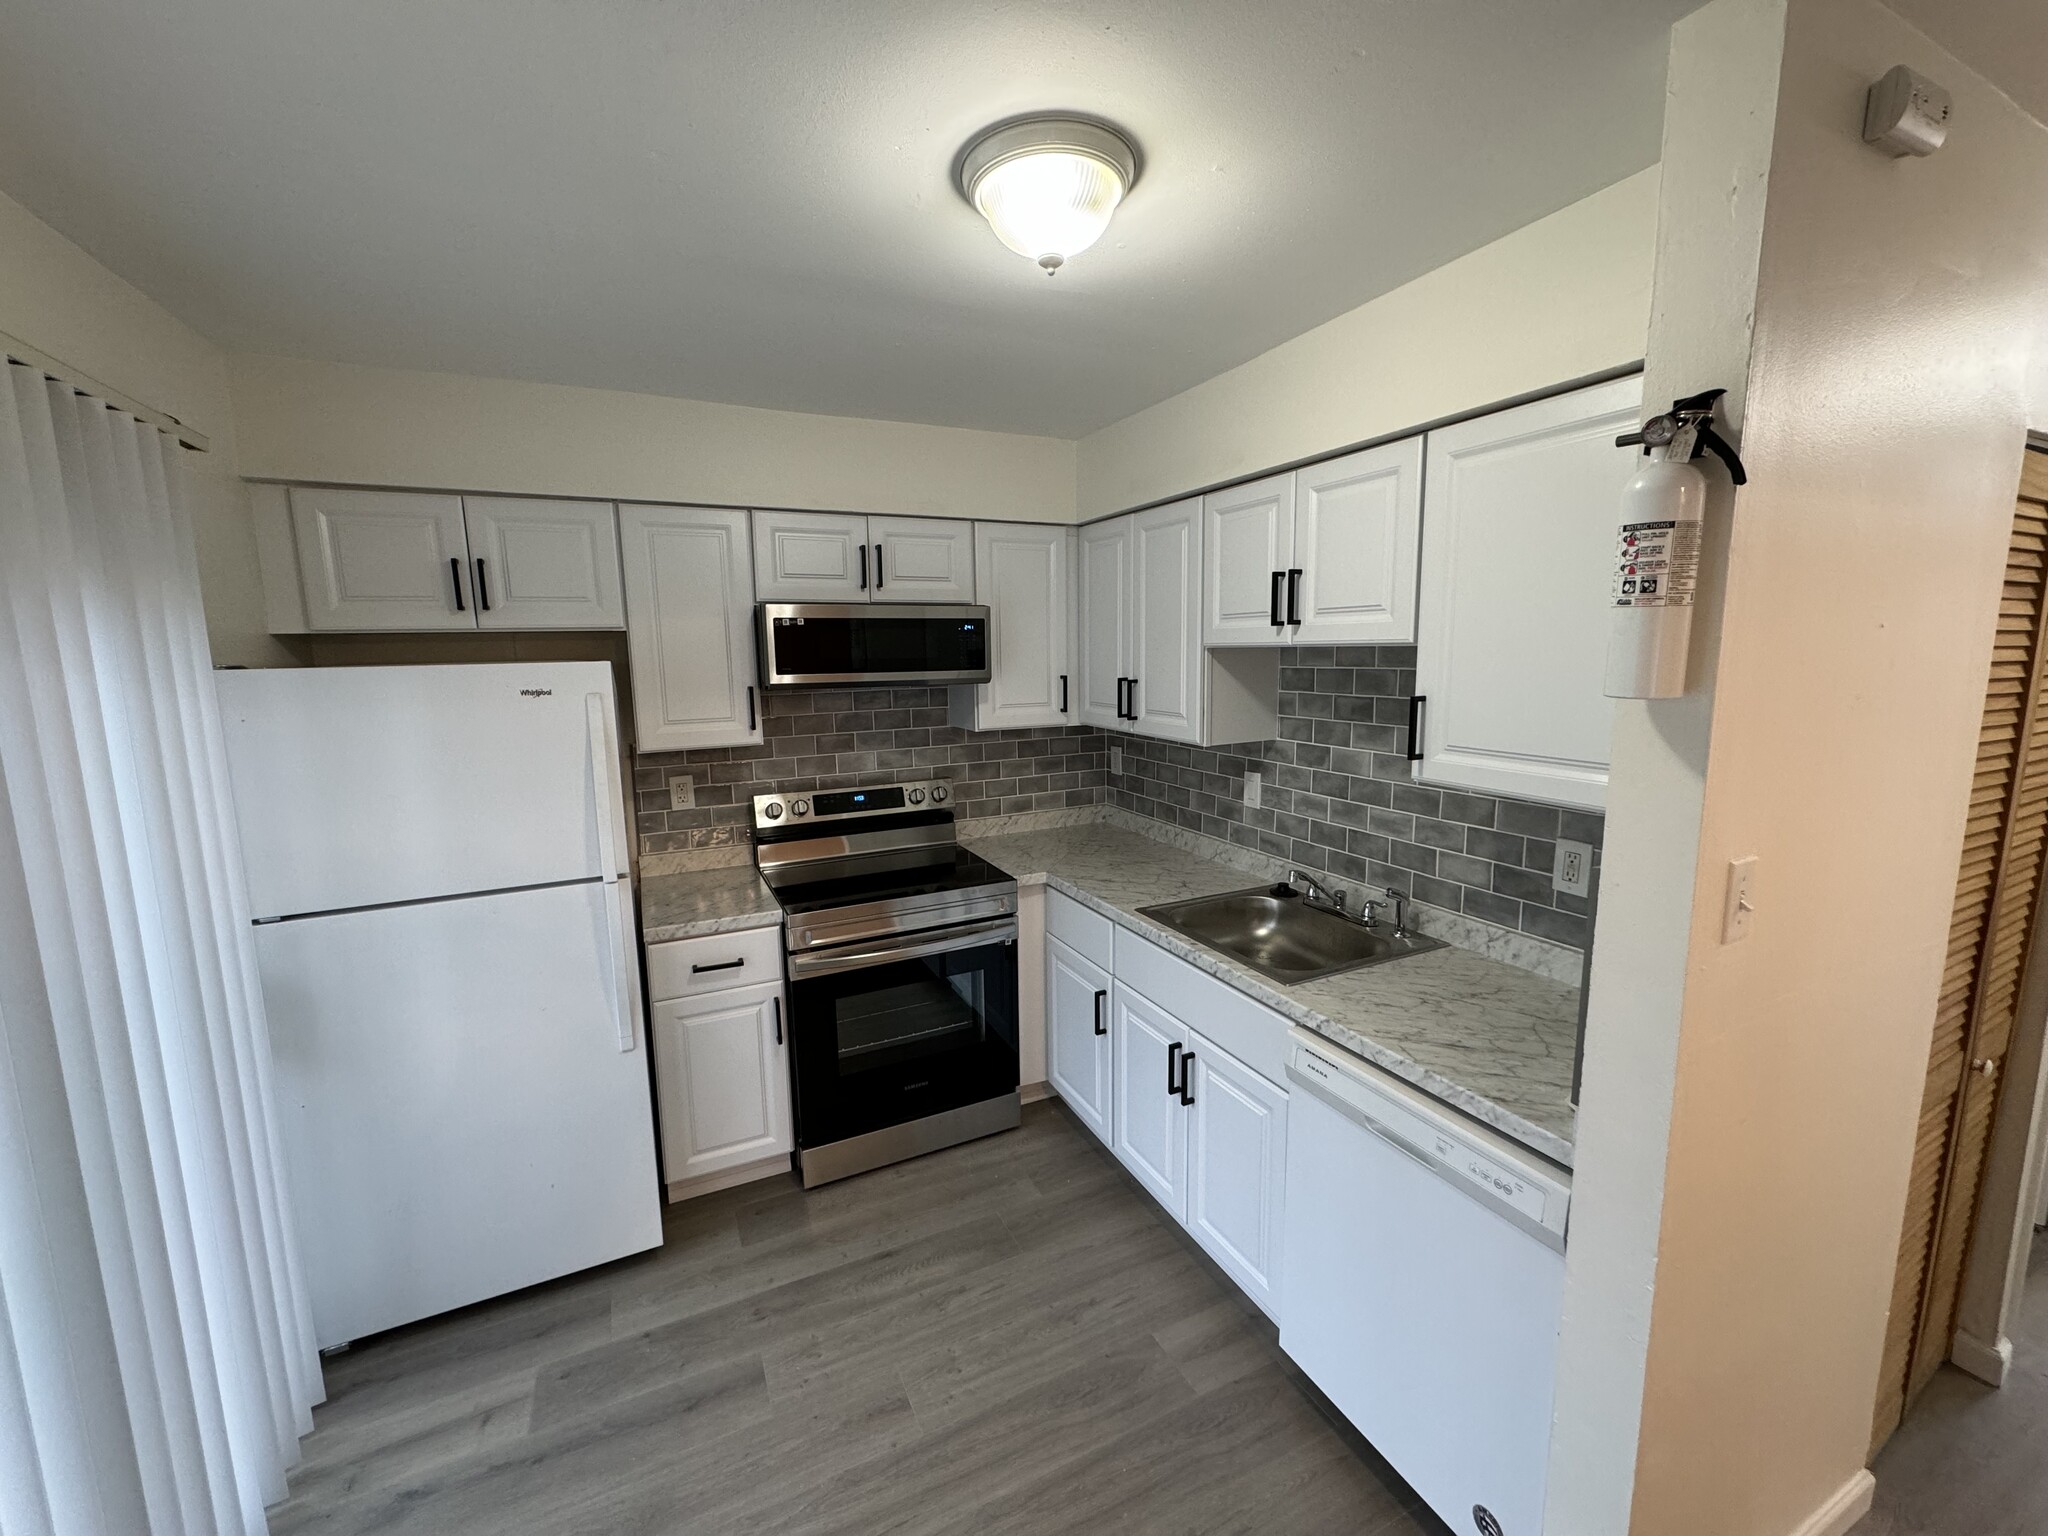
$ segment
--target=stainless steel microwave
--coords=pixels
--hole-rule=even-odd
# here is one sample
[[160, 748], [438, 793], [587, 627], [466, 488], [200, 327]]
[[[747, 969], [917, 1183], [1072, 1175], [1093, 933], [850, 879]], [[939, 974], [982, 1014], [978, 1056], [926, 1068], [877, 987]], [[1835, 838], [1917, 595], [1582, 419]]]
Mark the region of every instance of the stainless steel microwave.
[[963, 604], [929, 605], [895, 604], [761, 603], [758, 608], [762, 683], [766, 688], [855, 684], [942, 684], [990, 681], [990, 614], [987, 606]]

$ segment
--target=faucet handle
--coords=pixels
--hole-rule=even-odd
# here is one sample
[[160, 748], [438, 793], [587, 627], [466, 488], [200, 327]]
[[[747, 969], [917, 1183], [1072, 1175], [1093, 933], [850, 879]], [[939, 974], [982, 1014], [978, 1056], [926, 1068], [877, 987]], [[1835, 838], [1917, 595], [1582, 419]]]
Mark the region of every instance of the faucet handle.
[[1393, 906], [1394, 937], [1399, 938], [1406, 936], [1405, 914], [1408, 894], [1397, 887], [1389, 886], [1384, 891]]
[[1361, 896], [1359, 907], [1359, 920], [1368, 927], [1378, 923], [1379, 909], [1386, 904], [1374, 898]]

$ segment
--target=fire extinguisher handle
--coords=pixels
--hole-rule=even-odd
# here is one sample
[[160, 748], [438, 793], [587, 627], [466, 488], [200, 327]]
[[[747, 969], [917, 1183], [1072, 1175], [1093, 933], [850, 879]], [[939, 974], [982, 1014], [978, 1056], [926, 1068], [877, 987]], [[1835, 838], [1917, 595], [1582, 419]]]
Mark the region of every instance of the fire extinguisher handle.
[[1727, 468], [1733, 484], [1738, 487], [1746, 484], [1747, 476], [1739, 456], [1732, 446], [1719, 436], [1710, 424], [1703, 423], [1698, 430], [1698, 443], [1719, 457]]

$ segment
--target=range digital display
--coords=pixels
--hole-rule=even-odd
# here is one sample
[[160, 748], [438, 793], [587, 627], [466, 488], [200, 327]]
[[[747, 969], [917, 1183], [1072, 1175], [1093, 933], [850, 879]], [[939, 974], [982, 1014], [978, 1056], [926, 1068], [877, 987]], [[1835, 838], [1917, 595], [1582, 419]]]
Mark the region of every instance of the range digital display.
[[902, 809], [905, 803], [904, 791], [900, 786], [870, 790], [821, 793], [812, 796], [814, 813], [821, 816], [840, 815], [858, 812]]

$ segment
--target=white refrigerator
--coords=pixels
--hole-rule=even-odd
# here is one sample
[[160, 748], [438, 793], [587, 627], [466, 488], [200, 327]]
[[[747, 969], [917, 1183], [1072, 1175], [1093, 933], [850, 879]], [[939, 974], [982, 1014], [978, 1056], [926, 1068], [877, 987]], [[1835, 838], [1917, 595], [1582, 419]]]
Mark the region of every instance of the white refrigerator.
[[604, 662], [284, 669], [216, 674], [297, 1224], [318, 1342], [323, 1349], [660, 1245], [660, 1211], [613, 682]]

